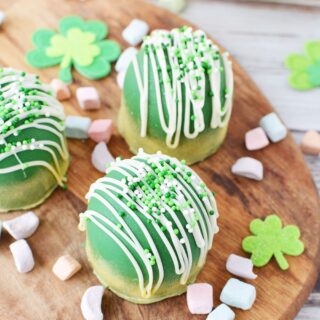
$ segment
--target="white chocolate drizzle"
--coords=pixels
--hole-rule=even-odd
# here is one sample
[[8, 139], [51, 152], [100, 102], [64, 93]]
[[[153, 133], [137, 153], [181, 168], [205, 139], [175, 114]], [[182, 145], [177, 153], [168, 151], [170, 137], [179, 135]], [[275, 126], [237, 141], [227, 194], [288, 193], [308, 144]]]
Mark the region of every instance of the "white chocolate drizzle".
[[[234, 85], [233, 81], [232, 63], [228, 58], [228, 53], [220, 54], [219, 48], [208, 39], [203, 31], [199, 30], [193, 32], [190, 27], [185, 27], [171, 31], [157, 30], [145, 38], [143, 45], [143, 76], [140, 72], [137, 55], [132, 61], [133, 67], [140, 95], [140, 118], [141, 122], [140, 133], [141, 137], [146, 137], [148, 133], [148, 107], [150, 72], [153, 75], [159, 120], [162, 128], [166, 135], [166, 143], [169, 148], [176, 148], [179, 144], [182, 134], [188, 139], [194, 139], [206, 129], [204, 107], [207, 100], [211, 99], [212, 106], [210, 126], [212, 129], [225, 127], [231, 115]], [[221, 92], [222, 74], [225, 76], [224, 106], [221, 102]], [[169, 116], [166, 122], [165, 113]], [[193, 133], [191, 129], [191, 123], [193, 123]], [[164, 102], [161, 94], [163, 89]], [[149, 61], [151, 65], [151, 70], [149, 70]], [[185, 92], [183, 97], [183, 87]]]
[[[164, 267], [158, 249], [165, 246], [174, 266], [175, 273], [181, 276], [180, 281], [182, 285], [188, 282], [193, 266], [201, 267], [204, 263], [206, 256], [212, 245], [214, 234], [218, 231], [217, 222], [218, 212], [214, 196], [207, 188], [196, 173], [179, 161], [161, 154], [149, 155], [140, 150], [138, 155], [131, 159], [123, 160], [118, 160], [107, 169], [106, 176], [96, 181], [91, 187], [86, 197], [89, 202], [89, 207], [87, 211], [80, 214], [80, 229], [85, 231], [87, 222], [91, 221], [117, 243], [131, 262], [137, 274], [142, 297], [149, 297], [159, 289], [166, 275]], [[148, 248], [143, 247], [132, 230], [132, 219], [143, 235], [148, 244]], [[94, 199], [106, 208], [104, 212], [94, 211], [90, 203]], [[148, 223], [154, 228], [154, 232], [161, 238], [161, 242], [155, 242], [148, 228]], [[146, 280], [135, 256], [139, 256], [144, 265], [147, 276]], [[194, 245], [199, 249], [199, 258], [193, 262], [192, 249]], [[115, 173], [123, 178], [116, 179], [112, 177]], [[158, 276], [155, 280], [154, 271], [156, 267]], [[130, 216], [130, 225], [126, 220], [126, 216]], [[190, 235], [193, 239], [194, 244], [190, 242]], [[110, 215], [114, 217], [117, 223], [113, 219], [109, 219]]]
[[[54, 98], [52, 89], [48, 86], [44, 85], [40, 83], [37, 76], [29, 74], [10, 68], [4, 68], [0, 70], [0, 175], [2, 175], [21, 170], [27, 179], [26, 168], [35, 167], [44, 167], [54, 176], [58, 184], [62, 186], [65, 179], [61, 170], [58, 157], [59, 156], [64, 160], [68, 160], [68, 153], [64, 136], [64, 114], [62, 105]], [[46, 161], [39, 159], [34, 159], [27, 161], [23, 161], [21, 155], [26, 151], [40, 150], [50, 156], [51, 161]], [[31, 137], [26, 137], [22, 134], [29, 129], [38, 129], [38, 133], [42, 131], [45, 138], [47, 132], [57, 137], [58, 142], [48, 139], [43, 139]], [[1, 162], [13, 156], [18, 163], [7, 167], [1, 166]], [[25, 137], [19, 139], [20, 135]]]

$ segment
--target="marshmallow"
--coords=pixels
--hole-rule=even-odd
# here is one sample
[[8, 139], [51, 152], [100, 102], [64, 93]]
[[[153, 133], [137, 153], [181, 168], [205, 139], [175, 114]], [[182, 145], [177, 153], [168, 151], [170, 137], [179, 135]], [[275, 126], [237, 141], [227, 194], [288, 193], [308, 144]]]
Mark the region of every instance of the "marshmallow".
[[281, 121], [277, 114], [273, 112], [263, 117], [260, 121], [260, 125], [264, 130], [269, 138], [273, 143], [278, 142], [282, 140], [286, 137], [287, 133], [287, 129]]
[[113, 121], [110, 119], [100, 119], [98, 120], [94, 120], [91, 125], [88, 131], [88, 134], [90, 138], [94, 141], [98, 143], [102, 141], [106, 143], [108, 143], [112, 134], [113, 128]]
[[3, 225], [2, 221], [0, 221], [0, 239], [2, 234], [2, 229]]
[[301, 149], [303, 153], [308, 154], [315, 155], [319, 155], [320, 153], [320, 134], [317, 132], [312, 130], [305, 133], [301, 142]]
[[115, 68], [116, 72], [126, 71], [131, 62], [136, 55], [137, 55], [138, 51], [135, 47], [129, 47], [123, 51], [116, 63]]
[[77, 89], [76, 94], [77, 99], [80, 106], [83, 110], [94, 110], [99, 109], [101, 105], [100, 100], [100, 98], [97, 90], [93, 87], [81, 87]]
[[3, 226], [12, 237], [17, 240], [24, 239], [28, 238], [29, 237], [35, 232], [39, 225], [39, 219], [37, 215], [33, 212], [31, 211], [15, 218], [10, 220], [4, 221]]
[[72, 256], [68, 255], [64, 255], [66, 256], [61, 256], [56, 262], [52, 269], [52, 271], [60, 280], [64, 281], [69, 279], [78, 272], [81, 268], [81, 264], [75, 259]]
[[235, 314], [228, 306], [224, 304], [221, 304], [211, 312], [208, 316], [206, 320], [234, 320], [235, 318]]
[[106, 171], [106, 164], [116, 161], [110, 153], [105, 143], [101, 142], [96, 145], [92, 154], [91, 160], [94, 167], [100, 172], [105, 173]]
[[247, 149], [250, 150], [258, 150], [263, 148], [269, 145], [269, 141], [264, 131], [261, 127], [258, 127], [247, 132], [245, 136], [245, 144]]
[[235, 162], [231, 169], [232, 173], [236, 175], [242, 176], [248, 178], [259, 181], [263, 179], [263, 166], [261, 162], [253, 158], [249, 157], [242, 157]]
[[5, 13], [2, 11], [0, 11], [0, 27], [2, 25], [5, 19]]
[[228, 258], [226, 265], [226, 267], [227, 271], [234, 275], [244, 278], [249, 279], [256, 279], [257, 275], [253, 273], [253, 264], [251, 260], [234, 254], [231, 254]]
[[123, 37], [130, 45], [135, 46], [139, 44], [148, 33], [149, 31], [149, 27], [147, 23], [141, 20], [137, 19], [133, 19], [127, 27], [123, 30], [122, 35]]
[[103, 320], [103, 314], [101, 310], [101, 305], [104, 292], [105, 288], [103, 286], [97, 285], [98, 286], [93, 286], [87, 289], [82, 297], [81, 302], [81, 308], [82, 314], [85, 319], [86, 320]]
[[188, 285], [187, 290], [187, 303], [189, 310], [192, 314], [207, 314], [211, 312], [213, 307], [213, 288], [210, 284], [204, 283], [195, 283], [197, 284]]
[[53, 79], [50, 84], [56, 95], [56, 98], [60, 101], [66, 100], [71, 98], [71, 93], [69, 88], [68, 85], [59, 79]]
[[9, 247], [14, 259], [15, 264], [17, 269], [19, 273], [25, 273], [29, 272], [33, 269], [35, 264], [33, 256], [31, 249], [26, 240], [22, 239], [12, 243]]
[[126, 71], [122, 71], [118, 73], [116, 79], [117, 79], [117, 83], [120, 89], [123, 89], [125, 79], [126, 73]]
[[87, 139], [88, 137], [88, 131], [91, 124], [91, 119], [87, 117], [75, 116], [67, 116], [66, 118], [65, 125], [65, 129], [66, 135], [68, 138], [83, 139]]
[[159, 0], [159, 4], [163, 7], [175, 13], [180, 13], [185, 8], [186, 4], [186, 0]]
[[256, 288], [252, 285], [243, 282], [233, 278], [227, 281], [227, 283], [223, 289], [220, 298], [221, 302], [233, 307], [239, 308], [243, 310], [247, 310], [251, 309], [255, 301], [256, 297]]

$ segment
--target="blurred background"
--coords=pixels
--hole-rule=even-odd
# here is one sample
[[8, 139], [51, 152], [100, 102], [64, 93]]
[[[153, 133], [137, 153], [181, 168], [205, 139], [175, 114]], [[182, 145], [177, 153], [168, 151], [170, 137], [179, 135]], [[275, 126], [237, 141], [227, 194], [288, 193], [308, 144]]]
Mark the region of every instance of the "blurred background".
[[[224, 47], [237, 59], [240, 64], [250, 75], [280, 115], [292, 133], [298, 144], [306, 130], [315, 130], [320, 131], [320, 88], [302, 92], [292, 89], [287, 82], [289, 73], [284, 64], [286, 57], [291, 53], [303, 53], [304, 44], [311, 40], [320, 40], [320, 0], [252, 0], [248, 1], [232, 0], [148, 0], [153, 3], [167, 8], [181, 15], [211, 35], [218, 43]], [[296, 320], [320, 320], [320, 281], [318, 284], [303, 310], [302, 310]], [[315, 156], [305, 156], [313, 175], [318, 190], [320, 190], [320, 158]]]

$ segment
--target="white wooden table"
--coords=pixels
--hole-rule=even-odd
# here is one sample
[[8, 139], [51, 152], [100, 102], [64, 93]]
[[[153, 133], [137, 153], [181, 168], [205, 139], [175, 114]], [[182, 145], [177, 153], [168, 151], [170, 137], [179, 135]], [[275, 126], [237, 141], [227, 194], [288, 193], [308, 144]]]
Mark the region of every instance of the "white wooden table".
[[[304, 42], [309, 40], [320, 39], [320, 7], [312, 7], [293, 5], [282, 5], [270, 3], [259, 3], [247, 1], [205, 0], [189, 0], [189, 5], [182, 15], [186, 18], [200, 27], [207, 32], [231, 53], [252, 77], [288, 126], [292, 131], [298, 143], [306, 129], [316, 129], [320, 132], [320, 88], [307, 92], [298, 92], [291, 89], [286, 82], [288, 73], [283, 62], [288, 53], [302, 51]], [[320, 281], [310, 297], [306, 305], [299, 314], [296, 320], [320, 320]], [[318, 188], [320, 192], [320, 157], [306, 157]]]

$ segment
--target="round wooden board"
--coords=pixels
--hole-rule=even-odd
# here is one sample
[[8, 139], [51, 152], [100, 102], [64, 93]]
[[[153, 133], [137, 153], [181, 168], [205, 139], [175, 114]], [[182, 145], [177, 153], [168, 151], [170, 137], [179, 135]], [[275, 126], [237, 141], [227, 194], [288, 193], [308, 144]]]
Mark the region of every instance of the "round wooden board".
[[[236, 88], [234, 110], [227, 139], [220, 151], [215, 155], [193, 167], [216, 194], [220, 212], [219, 224], [220, 232], [216, 237], [205, 267], [198, 278], [198, 282], [208, 282], [214, 285], [215, 305], [219, 304], [219, 296], [222, 288], [231, 275], [225, 271], [225, 262], [230, 253], [243, 254], [240, 245], [243, 238], [249, 234], [248, 225], [253, 218], [266, 216], [271, 213], [278, 213], [286, 224], [297, 224], [301, 229], [306, 248], [305, 254], [296, 258], [289, 257], [290, 269], [286, 272], [280, 271], [274, 261], [264, 268], [257, 270], [258, 279], [252, 282], [256, 286], [258, 295], [256, 303], [250, 312], [236, 311], [238, 320], [292, 320], [312, 289], [317, 275], [320, 231], [318, 198], [311, 177], [301, 154], [290, 135], [283, 141], [258, 152], [248, 152], [244, 147], [244, 133], [257, 126], [260, 117], [272, 111], [270, 104], [235, 61], [234, 66]], [[85, 288], [98, 283], [87, 262], [83, 245], [85, 235], [78, 231], [78, 214], [87, 208], [84, 197], [91, 183], [101, 176], [91, 165], [90, 158], [94, 143], [89, 141], [69, 141], [72, 160], [69, 172], [69, 187], [67, 191], [57, 190], [46, 203], [34, 210], [41, 218], [41, 224], [37, 232], [28, 240], [33, 250], [36, 262], [36, 268], [29, 274], [17, 274], [8, 246], [13, 240], [5, 233], [0, 242], [0, 315], [3, 320], [81, 319], [80, 300]], [[32, 48], [31, 33], [41, 27], [57, 28], [58, 19], [66, 15], [75, 14], [104, 21], [109, 25], [110, 37], [120, 42], [124, 49], [127, 45], [121, 37], [121, 32], [131, 19], [138, 17], [148, 22], [152, 29], [178, 27], [188, 23], [175, 15], [140, 1], [126, 0], [90, 0], [86, 1], [38, 0], [12, 0], [5, 5], [1, 2], [0, 9], [6, 9], [7, 19], [0, 32], [0, 64], [39, 73], [44, 81], [49, 81], [57, 75], [57, 68], [34, 70], [26, 64], [24, 54]], [[106, 290], [103, 305], [105, 319], [205, 319], [207, 316], [192, 316], [187, 309], [185, 295], [147, 306], [132, 304], [123, 300]], [[93, 118], [108, 117], [115, 118], [120, 104], [120, 94], [114, 73], [105, 80], [92, 82], [76, 75], [72, 90], [84, 85], [95, 85], [102, 96], [103, 108], [97, 112], [81, 112], [74, 98], [65, 104], [66, 114], [81, 114]], [[233, 176], [229, 169], [236, 159], [247, 154], [261, 160], [265, 166], [265, 178], [261, 183]], [[83, 266], [82, 271], [67, 282], [61, 282], [52, 274], [51, 269], [57, 258], [68, 252], [80, 260]], [[127, 145], [119, 135], [115, 134], [108, 146], [114, 155], [130, 156]], [[13, 217], [18, 213], [0, 215], [1, 220]]]

